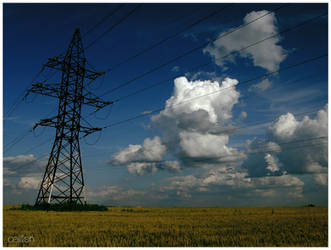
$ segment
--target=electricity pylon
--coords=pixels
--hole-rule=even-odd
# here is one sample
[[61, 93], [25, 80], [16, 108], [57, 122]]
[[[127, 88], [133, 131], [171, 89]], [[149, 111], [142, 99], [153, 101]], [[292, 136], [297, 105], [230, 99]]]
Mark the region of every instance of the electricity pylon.
[[88, 105], [96, 108], [95, 112], [113, 103], [102, 100], [92, 93], [85, 89], [85, 85], [90, 83], [100, 76], [105, 72], [95, 72], [85, 67], [86, 60], [79, 29], [76, 29], [69, 46], [66, 52], [65, 56], [49, 58], [47, 63], [43, 66], [62, 72], [61, 83], [57, 84], [34, 83], [27, 93], [35, 93], [48, 96], [53, 97], [58, 99], [58, 111], [57, 116], [41, 120], [35, 124], [34, 129], [39, 126], [47, 126], [56, 128], [56, 134], [44, 175], [40, 187], [35, 204], [52, 203], [62, 203], [66, 202], [83, 204], [86, 203], [86, 193], [82, 166], [80, 146], [79, 141], [81, 132], [85, 136], [99, 130], [100, 132], [101, 128], [86, 127], [81, 125], [81, 115], [82, 105]]

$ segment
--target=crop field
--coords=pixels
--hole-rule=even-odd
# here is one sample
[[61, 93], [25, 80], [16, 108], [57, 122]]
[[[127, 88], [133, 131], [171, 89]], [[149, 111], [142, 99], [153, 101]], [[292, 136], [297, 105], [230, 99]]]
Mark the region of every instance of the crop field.
[[69, 246], [86, 247], [132, 247], [136, 246], [143, 247], [206, 247], [263, 246], [267, 247], [276, 246], [328, 246], [328, 207], [269, 208], [137, 208], [109, 207], [108, 211], [98, 212], [78, 212], [30, 211], [10, 210], [10, 206], [4, 206], [3, 220], [3, 246], [34, 246], [65, 247]]

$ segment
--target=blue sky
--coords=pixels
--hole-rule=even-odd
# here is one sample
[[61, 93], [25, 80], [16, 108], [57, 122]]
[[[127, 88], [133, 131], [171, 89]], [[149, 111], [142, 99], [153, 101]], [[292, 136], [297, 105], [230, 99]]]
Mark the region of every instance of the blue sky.
[[[84, 172], [90, 202], [113, 205], [162, 206], [224, 206], [303, 205], [309, 203], [327, 205], [327, 181], [328, 153], [327, 149], [328, 57], [323, 57], [283, 71], [287, 67], [326, 54], [328, 50], [328, 4], [289, 4], [278, 9], [283, 3], [265, 4], [166, 4], [143, 4], [129, 17], [85, 51], [87, 62], [98, 71], [104, 71], [142, 50], [173, 34], [179, 34], [158, 46], [112, 70], [91, 85], [88, 90], [100, 95], [195, 48], [201, 48], [117, 90], [103, 96], [105, 100], [115, 100], [143, 88], [168, 79], [173, 79], [118, 102], [95, 115], [87, 117], [91, 109], [82, 109], [92, 126], [101, 127], [157, 109], [163, 111], [105, 129], [82, 140], [81, 145]], [[27, 132], [38, 120], [56, 115], [57, 101], [48, 97], [30, 95], [13, 110], [13, 106], [49, 57], [57, 56], [65, 51], [76, 28], [80, 28], [84, 46], [88, 45], [137, 6], [137, 4], [127, 4], [87, 34], [83, 35], [119, 5], [113, 4], [3, 4], [3, 67], [4, 151], [3, 159], [4, 175], [4, 204], [34, 202], [47, 157], [40, 158], [50, 152], [55, 132], [52, 128], [39, 127], [33, 132]], [[224, 8], [219, 13], [182, 32], [184, 28], [215, 11]], [[39, 81], [48, 77], [50, 72], [45, 71], [38, 77]], [[60, 76], [55, 74], [48, 83], [57, 82]], [[245, 26], [228, 35], [224, 34], [244, 24]], [[279, 70], [267, 77], [249, 80]], [[22, 135], [26, 135], [17, 143], [11, 143]], [[268, 37], [267, 41], [252, 45]], [[214, 40], [223, 33], [224, 38]]]

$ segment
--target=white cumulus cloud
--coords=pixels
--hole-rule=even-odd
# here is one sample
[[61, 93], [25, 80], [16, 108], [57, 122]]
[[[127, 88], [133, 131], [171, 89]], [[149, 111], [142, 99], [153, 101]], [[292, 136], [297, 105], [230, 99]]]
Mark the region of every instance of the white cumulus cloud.
[[289, 113], [285, 115], [280, 116], [278, 120], [269, 127], [269, 137], [275, 142], [282, 146], [282, 151], [277, 154], [279, 161], [283, 163], [286, 171], [290, 173], [323, 173], [327, 172], [328, 162], [328, 147], [327, 143], [328, 137], [328, 104], [324, 108], [319, 111], [314, 119], [306, 115], [301, 121], [296, 119], [293, 114]]
[[147, 138], [144, 141], [142, 145], [130, 145], [126, 148], [112, 156], [109, 162], [112, 165], [122, 165], [126, 166], [129, 172], [133, 174], [140, 175], [147, 173], [155, 173], [159, 169], [166, 170], [170, 172], [180, 172], [181, 170], [178, 161], [163, 160], [163, 157], [167, 150], [166, 146], [162, 144], [160, 137], [156, 136], [153, 139]]
[[[266, 140], [255, 139], [247, 142], [247, 148], [248, 156], [242, 166], [249, 171], [250, 176], [254, 176], [277, 175], [285, 173], [294, 174], [327, 174], [328, 162], [328, 147], [327, 143], [328, 137], [328, 105], [318, 112], [315, 118], [311, 118], [306, 115], [302, 120], [298, 120], [293, 114], [289, 113], [282, 115], [273, 123], [268, 128]], [[320, 183], [325, 183], [323, 175], [314, 175], [313, 178]]]
[[[152, 139], [146, 138], [142, 145], [130, 145], [126, 148], [112, 156], [109, 164], [118, 165], [125, 165], [130, 173], [141, 175], [145, 173], [153, 173], [160, 169], [166, 170], [172, 172], [180, 172], [185, 166], [193, 167], [192, 161], [210, 160], [215, 161], [221, 161], [225, 157], [230, 157], [232, 161], [237, 157], [243, 157], [241, 153], [237, 150], [228, 146], [230, 132], [225, 131], [223, 126], [228, 126], [233, 133], [233, 127], [231, 126], [232, 108], [238, 101], [240, 94], [235, 88], [238, 82], [236, 79], [226, 78], [221, 82], [206, 80], [198, 80], [190, 81], [185, 77], [179, 77], [174, 80], [174, 88], [172, 96], [166, 102], [165, 107], [159, 114], [155, 115], [151, 118], [152, 126], [161, 132], [161, 137], [156, 136]], [[182, 160], [180, 166], [178, 161], [162, 161], [163, 156], [167, 153]]]
[[223, 129], [226, 125], [231, 123], [232, 113], [232, 108], [238, 101], [240, 94], [235, 88], [238, 82], [236, 79], [226, 78], [221, 82], [208, 80], [204, 81], [200, 80], [190, 81], [185, 77], [175, 78], [173, 95], [166, 101], [166, 105], [163, 111], [152, 117], [153, 125], [159, 129], [163, 135], [162, 140], [169, 150], [177, 151], [175, 153], [186, 160], [216, 159], [225, 156], [231, 156], [238, 153], [238, 151], [227, 146], [229, 139], [229, 133]]
[[166, 152], [166, 147], [162, 143], [159, 136], [155, 136], [153, 139], [147, 138], [144, 140], [143, 145], [130, 145], [126, 148], [113, 156], [111, 159], [110, 163], [114, 165], [125, 165], [134, 162], [142, 163], [147, 162], [155, 162], [162, 161], [163, 154]]
[[[221, 59], [220, 58], [228, 54], [241, 49], [270, 36], [278, 32], [277, 21], [276, 17], [274, 13], [267, 15], [268, 11], [264, 10], [259, 11], [253, 11], [247, 14], [243, 20], [243, 24], [249, 24], [240, 29], [240, 31], [236, 31], [217, 40], [212, 43], [205, 48], [203, 52], [210, 54], [219, 66], [223, 67], [226, 62], [230, 62], [235, 60], [234, 56]], [[287, 57], [287, 51], [277, 44], [281, 41], [278, 35], [263, 42], [239, 52], [238, 56], [242, 57], [252, 59], [254, 65], [261, 67], [269, 71], [274, 71], [279, 69], [279, 65]], [[264, 15], [264, 17], [256, 21], [252, 22], [252, 21]], [[218, 35], [220, 36], [232, 30], [228, 30]]]
[[155, 121], [160, 116], [177, 116], [184, 113], [192, 113], [201, 110], [208, 112], [208, 119], [211, 123], [224, 122], [228, 120], [232, 117], [231, 112], [233, 105], [237, 103], [240, 94], [234, 88], [238, 83], [238, 81], [234, 79], [228, 78], [221, 82], [221, 84], [217, 81], [208, 81], [210, 80], [202, 81], [198, 80], [194, 81], [190, 81], [185, 77], [175, 78], [173, 95], [166, 101], [166, 106], [159, 116], [153, 116]]
[[221, 135], [205, 134], [194, 132], [190, 132], [184, 131], [179, 133], [180, 140], [180, 144], [181, 148], [186, 155], [190, 157], [218, 158], [227, 155], [231, 154], [231, 149], [226, 146], [227, 142], [228, 144], [229, 136], [227, 135]]

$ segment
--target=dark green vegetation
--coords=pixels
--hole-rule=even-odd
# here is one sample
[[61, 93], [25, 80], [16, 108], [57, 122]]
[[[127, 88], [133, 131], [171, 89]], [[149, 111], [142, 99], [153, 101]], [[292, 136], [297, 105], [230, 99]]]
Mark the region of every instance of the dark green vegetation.
[[108, 210], [106, 206], [99, 205], [95, 204], [85, 204], [83, 205], [75, 203], [52, 204], [50, 204], [44, 203], [46, 204], [34, 205], [24, 204], [19, 207], [13, 207], [9, 209], [14, 210], [30, 210], [59, 211], [106, 211]]
[[108, 211], [98, 212], [87, 211], [79, 212], [32, 211], [12, 210], [8, 207], [4, 207], [4, 246], [84, 246], [125, 247], [138, 246], [142, 247], [173, 246], [205, 247], [210, 246], [284, 246], [328, 246], [328, 207], [270, 208], [132, 208], [110, 207]]

